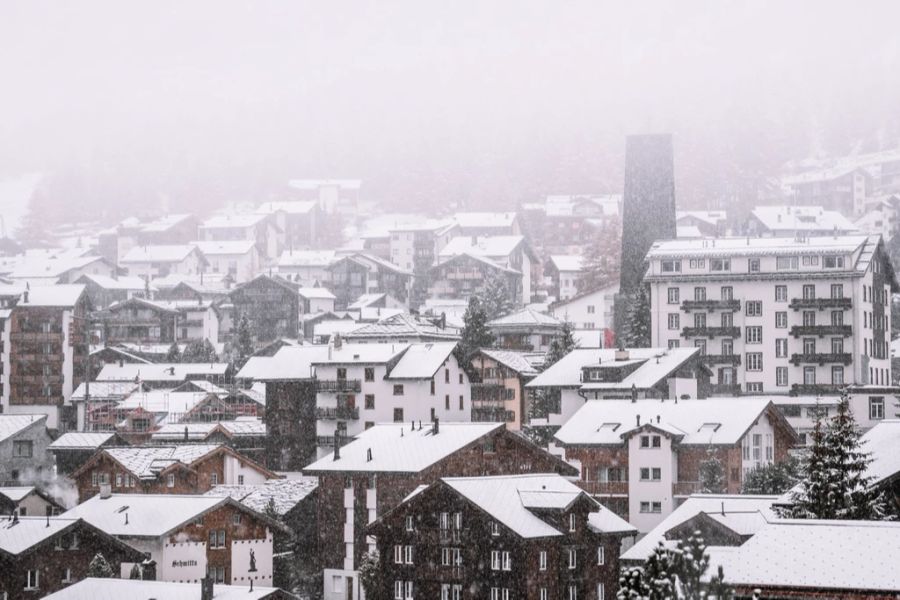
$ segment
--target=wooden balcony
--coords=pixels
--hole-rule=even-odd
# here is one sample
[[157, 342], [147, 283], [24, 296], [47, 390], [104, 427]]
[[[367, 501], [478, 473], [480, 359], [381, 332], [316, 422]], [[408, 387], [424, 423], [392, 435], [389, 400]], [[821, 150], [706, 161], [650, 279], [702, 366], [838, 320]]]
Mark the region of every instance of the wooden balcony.
[[846, 386], [842, 384], [792, 384], [790, 393], [792, 396], [805, 395], [835, 395], [840, 394], [841, 390]]
[[729, 355], [721, 354], [716, 355], [710, 354], [700, 356], [701, 362], [706, 365], [724, 365], [739, 366], [741, 363], [741, 356], [736, 354], [727, 354]]
[[741, 331], [739, 327], [685, 327], [682, 331], [682, 337], [708, 337], [706, 338], [722, 337], [741, 338]]
[[816, 336], [820, 337], [831, 336], [837, 336], [848, 337], [852, 335], [852, 325], [800, 325], [798, 326], [793, 326], [790, 331], [791, 335], [795, 337], [806, 336]]
[[828, 363], [840, 363], [844, 365], [850, 365], [852, 361], [852, 355], [848, 353], [796, 353], [791, 355], [791, 363], [796, 366], [802, 363], [814, 363], [822, 366]]
[[701, 490], [701, 482], [673, 482], [673, 496], [688, 496], [695, 493], [699, 493]]
[[338, 407], [316, 407], [316, 418], [322, 420], [359, 420], [359, 407], [340, 406]]
[[579, 481], [574, 482], [582, 489], [589, 494], [597, 496], [628, 496], [628, 481]]
[[361, 390], [361, 384], [360, 380], [340, 379], [334, 380], [317, 380], [317, 391], [320, 392], [334, 393], [349, 392], [359, 393]]
[[819, 310], [834, 309], [848, 310], [852, 308], [852, 300], [849, 298], [795, 298], [791, 300], [789, 307], [796, 311], [803, 309], [815, 309]]
[[697, 311], [714, 311], [718, 310], [725, 311], [736, 312], [740, 311], [741, 304], [740, 300], [684, 300], [681, 305], [681, 309], [686, 312]]
[[514, 421], [514, 412], [498, 407], [483, 407], [473, 407], [471, 417], [473, 422], [510, 422]]
[[[316, 442], [318, 446], [323, 447], [333, 447], [334, 445], [335, 436], [316, 436]], [[340, 436], [341, 441], [340, 446], [342, 447], [355, 439], [354, 437], [350, 436]]]
[[739, 384], [712, 384], [709, 388], [709, 394], [719, 395], [736, 396], [741, 395], [741, 388]]

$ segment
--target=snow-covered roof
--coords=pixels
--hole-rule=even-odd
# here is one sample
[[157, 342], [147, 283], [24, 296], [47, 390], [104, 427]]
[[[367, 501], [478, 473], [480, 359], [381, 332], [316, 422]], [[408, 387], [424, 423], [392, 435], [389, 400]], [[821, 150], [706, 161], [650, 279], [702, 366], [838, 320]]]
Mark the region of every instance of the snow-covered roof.
[[243, 437], [264, 437], [267, 431], [265, 423], [257, 417], [250, 417], [233, 420], [228, 420], [204, 423], [167, 423], [151, 435], [152, 442], [169, 442], [205, 440], [216, 431], [221, 431], [230, 437], [238, 438]]
[[64, 434], [49, 445], [50, 450], [96, 450], [115, 436], [113, 432], [69, 432]]
[[631, 561], [643, 561], [651, 555], [659, 543], [665, 540], [665, 534], [674, 528], [701, 513], [711, 514], [717, 512], [720, 516], [723, 511], [726, 515], [745, 514], [760, 514], [767, 518], [774, 519], [775, 515], [771, 507], [779, 497], [774, 495], [694, 494], [689, 497], [671, 513], [664, 518], [660, 523], [622, 554], [621, 559]]
[[775, 232], [811, 231], [832, 232], [844, 233], [857, 231], [857, 227], [839, 212], [831, 210], [826, 210], [820, 206], [758, 206], [752, 210], [752, 214], [767, 230]]
[[77, 256], [55, 252], [41, 255], [23, 254], [0, 258], [0, 272], [7, 273], [9, 278], [23, 280], [58, 278], [70, 271], [87, 267], [96, 262], [106, 262], [105, 258], [98, 256]]
[[283, 212], [289, 214], [306, 214], [312, 211], [317, 206], [317, 201], [271, 201], [260, 204], [257, 208], [257, 212], [270, 214], [276, 212]]
[[649, 389], [665, 378], [700, 351], [692, 346], [678, 348], [636, 348], [628, 349], [628, 362], [640, 361], [642, 364], [626, 375], [621, 382], [590, 383], [581, 381], [583, 367], [614, 368], [623, 365], [624, 361], [615, 361], [617, 349], [611, 348], [576, 348], [527, 384], [528, 387], [549, 387], [553, 386], [576, 387], [587, 389], [630, 389], [633, 383], [637, 389]]
[[511, 350], [493, 349], [484, 348], [479, 351], [486, 356], [522, 375], [535, 375], [539, 372], [539, 368], [545, 361], [546, 357], [545, 353], [535, 352], [524, 352]]
[[177, 423], [189, 412], [210, 395], [206, 392], [177, 392], [166, 389], [156, 389], [143, 392], [135, 392], [117, 404], [117, 409], [125, 411], [139, 409], [159, 415], [165, 415], [162, 422], [167, 423]]
[[555, 437], [562, 443], [572, 445], [619, 445], [623, 443], [623, 437], [644, 427], [651, 427], [681, 438], [681, 444], [720, 445], [731, 445], [737, 443], [771, 404], [770, 399], [763, 397], [742, 397], [738, 398], [712, 398], [701, 400], [676, 400], [643, 399], [634, 401], [628, 400], [589, 400], [560, 428]]
[[37, 490], [34, 486], [8, 486], [6, 487], [0, 487], [0, 496], [4, 496], [12, 502], [17, 503], [24, 499]]
[[498, 318], [492, 320], [487, 323], [488, 327], [495, 329], [502, 329], [507, 327], [514, 328], [519, 328], [523, 326], [562, 327], [562, 322], [550, 315], [544, 314], [527, 307], [522, 309]]
[[394, 337], [404, 339], [409, 339], [420, 336], [450, 340], [457, 340], [461, 337], [455, 328], [442, 328], [425, 319], [404, 313], [392, 316], [375, 323], [364, 325], [348, 334], [346, 339], [361, 339]]
[[39, 286], [32, 286], [28, 293], [28, 302], [24, 302], [24, 295], [18, 305], [20, 307], [73, 307], [78, 301], [84, 292], [85, 286], [81, 284], [55, 284], [57, 285]]
[[276, 513], [281, 516], [293, 509], [297, 504], [318, 488], [318, 477], [303, 476], [298, 478], [290, 479], [272, 479], [260, 484], [250, 485], [217, 485], [210, 490], [204, 495], [222, 497], [227, 496], [256, 511], [262, 513], [268, 508], [270, 500], [273, 502]]
[[647, 260], [662, 258], [689, 258], [695, 256], [722, 256], [799, 255], [815, 253], [836, 254], [847, 254], [856, 251], [869, 241], [868, 236], [856, 235], [840, 235], [836, 237], [830, 236], [812, 236], [799, 240], [793, 237], [766, 237], [758, 238], [736, 237], [721, 237], [713, 239], [681, 239], [656, 241], [646, 255]]
[[102, 450], [108, 455], [133, 474], [142, 479], [155, 479], [159, 472], [177, 463], [183, 464], [187, 466], [217, 450], [224, 447], [220, 444], [184, 444], [186, 445], [158, 446], [113, 447]]
[[136, 246], [127, 252], [124, 257], [120, 258], [119, 262], [123, 264], [138, 263], [147, 263], [151, 262], [158, 263], [178, 263], [183, 261], [194, 252], [199, 252], [196, 247], [188, 244], [183, 245], [160, 245]]
[[336, 260], [336, 254], [334, 250], [287, 250], [282, 252], [278, 260], [278, 267], [326, 267]]
[[505, 235], [501, 236], [478, 236], [474, 237], [466, 236], [455, 237], [450, 240], [439, 253], [440, 258], [444, 258], [462, 254], [491, 258], [504, 258], [509, 256], [524, 242], [524, 237], [520, 235]]
[[861, 442], [863, 451], [870, 452], [872, 460], [868, 466], [866, 475], [874, 478], [873, 483], [877, 483], [900, 475], [900, 419], [888, 419], [878, 423], [863, 435]]
[[240, 379], [250, 379], [256, 381], [267, 381], [309, 379], [313, 377], [312, 363], [328, 357], [328, 345], [307, 345], [305, 346], [286, 346], [277, 351], [275, 355], [268, 357], [255, 356], [250, 358], [235, 376]]
[[255, 226], [267, 219], [268, 215], [261, 213], [244, 213], [242, 214], [225, 214], [215, 215], [204, 221], [200, 225], [200, 229], [246, 228]]
[[365, 325], [351, 320], [344, 320], [332, 319], [316, 323], [313, 328], [313, 338], [317, 340], [324, 337], [328, 339], [338, 333], [344, 335], [352, 332], [364, 326]]
[[596, 512], [601, 513], [597, 523], [607, 523], [616, 527], [615, 531], [633, 531], [634, 528], [592, 499], [574, 484], [558, 474], [530, 474], [482, 477], [454, 478], [442, 478], [442, 482], [473, 503], [502, 525], [523, 538], [557, 537], [566, 534], [533, 513], [533, 509], [565, 509], [581, 496], [596, 504]]
[[314, 361], [314, 365], [370, 364], [384, 364], [394, 359], [406, 351], [409, 345], [396, 343], [376, 343], [372, 344], [352, 343], [342, 343], [340, 348], [334, 347], [325, 356]]
[[714, 226], [727, 219], [727, 212], [723, 210], [678, 210], [676, 213], [676, 224], [683, 219], [693, 218]]
[[61, 516], [67, 518], [80, 518], [109, 534], [122, 538], [139, 537], [157, 538], [166, 534], [182, 525], [198, 518], [207, 512], [229, 502], [237, 504], [229, 498], [219, 498], [212, 496], [173, 494], [113, 494], [108, 498], [103, 498], [98, 494], [77, 505]]
[[47, 414], [24, 414], [20, 415], [12, 414], [0, 414], [0, 443], [8, 439], [36, 423], [41, 423], [46, 424]]
[[255, 242], [251, 240], [235, 240], [233, 241], [194, 241], [190, 243], [195, 246], [206, 256], [227, 255], [243, 255], [251, 252], [255, 246]]
[[[336, 460], [330, 454], [303, 469], [305, 473], [327, 472], [331, 471], [398, 472], [414, 473], [419, 472], [487, 435], [504, 428], [503, 423], [472, 423], [456, 422], [440, 423], [438, 434], [434, 435], [431, 423], [424, 422], [413, 431], [410, 423], [391, 423], [377, 424], [357, 435], [355, 440], [340, 448], [340, 458]], [[373, 459], [367, 459], [369, 450]]]
[[579, 255], [551, 255], [550, 260], [557, 270], [561, 272], [579, 272], [583, 269], [584, 261], [583, 257]]
[[0, 522], [0, 551], [14, 555], [18, 555], [39, 543], [55, 536], [73, 526], [78, 522], [78, 518], [50, 517], [19, 517], [17, 521], [7, 518]]
[[357, 310], [368, 307], [384, 298], [388, 294], [381, 292], [383, 293], [365, 293], [361, 295], [352, 303], [348, 306], [348, 310]]
[[678, 225], [676, 228], [676, 237], [680, 239], [698, 239], [703, 237], [703, 235], [697, 226], [689, 225]]
[[[138, 388], [138, 384], [132, 381], [91, 381], [89, 384], [89, 398], [93, 399], [104, 398], [113, 398], [118, 397], [123, 398], [129, 395]], [[84, 399], [85, 395], [85, 385], [83, 381], [72, 394], [71, 399], [75, 401]]]
[[729, 584], [750, 587], [796, 588], [808, 590], [818, 596], [827, 595], [828, 590], [881, 591], [895, 593], [900, 587], [900, 523], [877, 521], [776, 520], [771, 522], [742, 545], [722, 557], [725, 580]]
[[157, 233], [166, 231], [184, 221], [193, 217], [191, 214], [185, 213], [183, 214], [175, 214], [167, 215], [141, 225], [136, 219], [123, 221], [122, 225], [139, 225], [140, 231], [148, 233]]
[[511, 227], [516, 219], [516, 212], [459, 212], [454, 214], [454, 220], [460, 227], [467, 228], [486, 228]]
[[328, 299], [333, 300], [336, 298], [334, 294], [330, 292], [327, 288], [321, 287], [300, 287], [298, 291], [299, 295], [308, 299]]
[[[129, 599], [136, 600], [143, 599], [166, 600], [196, 600], [200, 597], [197, 583], [186, 583], [112, 578], [86, 578], [45, 597], [48, 600], [116, 600]], [[212, 600], [265, 600], [271, 597], [281, 597], [282, 593], [278, 588], [255, 586], [251, 592], [249, 586], [214, 584]]]
[[143, 291], [146, 286], [145, 282], [142, 278], [135, 276], [120, 276], [113, 278], [105, 275], [91, 274], [85, 274], [78, 280], [85, 279], [90, 280], [100, 287], [109, 290], [122, 290], [131, 291], [138, 290]]
[[125, 363], [120, 365], [116, 363], [110, 363], [104, 365], [97, 377], [97, 381], [142, 381], [179, 382], [193, 378], [217, 375], [222, 377], [230, 366], [226, 363], [161, 363], [149, 364]]
[[411, 344], [386, 378], [393, 380], [406, 379], [431, 379], [441, 366], [447, 361], [457, 344], [453, 342], [441, 342], [439, 343], [425, 343]]

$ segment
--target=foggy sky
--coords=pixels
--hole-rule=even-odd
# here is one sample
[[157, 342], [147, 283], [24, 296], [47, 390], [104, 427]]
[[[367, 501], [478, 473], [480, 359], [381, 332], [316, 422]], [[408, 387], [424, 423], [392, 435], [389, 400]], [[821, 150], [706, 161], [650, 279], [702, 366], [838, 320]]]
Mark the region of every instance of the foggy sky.
[[386, 1], [358, 2], [261, 1], [65, 2], [0, 0], [0, 176], [32, 171], [78, 174], [82, 195], [106, 196], [105, 204], [169, 195], [177, 202], [201, 206], [269, 194], [290, 177], [360, 177], [368, 194], [395, 206], [450, 200], [507, 207], [541, 194], [621, 191], [621, 163], [626, 133], [671, 131], [675, 136], [680, 205], [712, 203], [747, 174], [811, 154], [895, 146], [900, 139], [900, 3], [887, 0], [868, 2], [560, 2], [523, 0], [467, 2]]

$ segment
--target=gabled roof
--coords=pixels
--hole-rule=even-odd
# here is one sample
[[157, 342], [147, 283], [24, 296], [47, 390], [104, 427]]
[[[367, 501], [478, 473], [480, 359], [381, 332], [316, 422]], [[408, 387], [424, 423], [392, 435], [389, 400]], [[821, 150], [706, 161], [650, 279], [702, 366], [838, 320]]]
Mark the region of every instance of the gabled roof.
[[178, 263], [183, 261], [188, 258], [191, 254], [196, 253], [200, 257], [202, 262], [206, 262], [201, 253], [195, 246], [186, 244], [184, 245], [158, 245], [136, 246], [127, 252], [119, 261], [121, 264], [142, 263]]
[[314, 375], [313, 363], [327, 358], [328, 352], [328, 347], [324, 345], [307, 345], [305, 346], [287, 346], [280, 349], [271, 357], [263, 357], [255, 356], [250, 358], [236, 375], [237, 379], [250, 379], [256, 381], [267, 381], [312, 379]]
[[443, 258], [461, 254], [466, 254], [494, 259], [508, 257], [524, 243], [525, 239], [522, 235], [503, 235], [499, 236], [478, 236], [474, 238], [467, 236], [453, 237], [438, 254]]
[[[48, 600], [116, 600], [129, 599], [180, 600], [195, 600], [199, 597], [198, 584], [111, 578], [86, 578], [45, 597]], [[266, 600], [270, 598], [295, 598], [278, 588], [254, 586], [252, 592], [248, 586], [216, 584], [213, 589], [212, 600]]]
[[457, 344], [453, 342], [442, 342], [440, 343], [425, 343], [411, 344], [394, 367], [390, 371], [386, 379], [392, 380], [411, 379], [431, 379], [442, 365], [448, 360]]
[[229, 296], [234, 294], [247, 288], [253, 287], [262, 283], [270, 283], [281, 287], [295, 294], [299, 288], [299, 286], [277, 275], [269, 275], [264, 273], [258, 275], [252, 279], [235, 287], [229, 292]]
[[322, 287], [301, 287], [298, 291], [299, 295], [307, 299], [329, 299], [333, 300], [337, 297], [326, 288]]
[[360, 343], [342, 343], [340, 347], [332, 347], [325, 356], [314, 361], [312, 365], [377, 364], [385, 364], [394, 360], [402, 355], [408, 348], [409, 344], [389, 343], [366, 344]]
[[509, 350], [493, 349], [483, 348], [478, 351], [488, 357], [522, 375], [537, 375], [539, 372], [539, 368], [545, 361], [546, 357], [545, 353], [535, 352], [524, 352]]
[[[185, 213], [183, 214], [173, 214], [167, 215], [141, 225], [138, 221], [133, 223], [138, 226], [140, 231], [147, 233], [153, 233], [164, 232], [177, 225], [183, 222], [194, 218], [192, 214]], [[127, 225], [124, 221], [122, 225]]]
[[358, 310], [369, 306], [377, 302], [386, 296], [388, 294], [381, 292], [382, 293], [375, 292], [377, 293], [365, 293], [361, 295], [352, 303], [347, 306], [348, 310]]
[[863, 451], [870, 452], [872, 460], [868, 466], [866, 475], [873, 478], [873, 484], [878, 484], [884, 481], [900, 477], [900, 419], [887, 419], [878, 423], [863, 435], [861, 442]]
[[741, 397], [737, 398], [711, 398], [703, 400], [662, 400], [657, 399], [627, 400], [588, 400], [556, 433], [555, 438], [566, 445], [621, 445], [623, 439], [633, 432], [647, 426], [681, 437], [681, 444], [714, 445], [733, 445], [738, 443], [755, 422], [766, 413], [774, 417], [779, 413], [768, 397]]
[[718, 514], [725, 513], [726, 517], [747, 514], [763, 515], [768, 518], [776, 518], [771, 506], [779, 499], [776, 495], [711, 494], [710, 494], [693, 494], [634, 545], [621, 555], [622, 560], [642, 562], [647, 559], [661, 541], [665, 543], [665, 534], [674, 528], [686, 522], [701, 513]]
[[190, 244], [199, 248], [202, 253], [207, 256], [226, 255], [242, 255], [250, 253], [255, 247], [255, 242], [251, 240], [236, 240], [232, 241], [192, 241]]
[[125, 363], [121, 365], [114, 363], [104, 364], [97, 377], [97, 381], [135, 381], [139, 380], [177, 383], [193, 377], [199, 378], [215, 375], [224, 376], [229, 366], [227, 363], [157, 363], [153, 364]]
[[[431, 423], [424, 423], [412, 431], [410, 423], [391, 423], [377, 424], [357, 435], [355, 440], [340, 448], [340, 458], [336, 461], [331, 454], [302, 469], [307, 474], [350, 471], [365, 472], [388, 472], [417, 473], [490, 434], [503, 430], [504, 423], [474, 423], [452, 422], [439, 424], [439, 433], [434, 435]], [[368, 451], [372, 453], [372, 461], [368, 460]]]
[[26, 429], [38, 423], [46, 426], [47, 414], [26, 414], [22, 415], [10, 414], [0, 414], [0, 443], [16, 435]]
[[156, 442], [200, 441], [207, 439], [216, 432], [222, 432], [227, 438], [258, 437], [266, 437], [266, 426], [261, 419], [253, 417], [222, 421], [199, 423], [173, 423], [165, 424], [151, 435], [151, 441]]
[[858, 228], [839, 212], [825, 209], [820, 206], [758, 206], [753, 209], [752, 214], [767, 230], [787, 232], [798, 231], [813, 231], [830, 232], [835, 231], [839, 233], [855, 232]]
[[112, 432], [68, 432], [58, 438], [49, 445], [50, 450], [97, 450], [104, 444], [115, 438], [116, 434]]
[[43, 286], [45, 285], [32, 286], [28, 292], [28, 301], [25, 302], [24, 293], [18, 305], [19, 308], [36, 307], [74, 307], [84, 293], [85, 286], [81, 284], [58, 284]]
[[0, 557], [4, 554], [14, 556], [19, 555], [40, 543], [64, 532], [78, 524], [79, 520], [75, 518], [48, 517], [19, 517], [15, 520], [6, 516], [0, 522]]
[[484, 265], [492, 269], [511, 274], [521, 275], [521, 272], [504, 266], [495, 261], [490, 258], [466, 252], [461, 253], [442, 258], [429, 270], [434, 270], [440, 268], [457, 261], [468, 259]]
[[580, 272], [584, 266], [584, 258], [579, 255], [551, 255], [550, 261], [559, 272]]
[[426, 319], [404, 313], [393, 316], [378, 322], [365, 325], [347, 334], [346, 339], [354, 340], [361, 339], [394, 337], [408, 339], [418, 336], [450, 340], [460, 340], [460, 335], [456, 329], [448, 328], [441, 328]]
[[900, 589], [900, 542], [900, 523], [880, 521], [773, 520], [741, 546], [721, 556], [726, 583], [743, 587], [792, 588], [796, 590], [807, 590], [812, 594], [821, 596], [832, 590], [852, 590], [860, 596], [865, 591], [895, 592]]
[[502, 329], [506, 327], [516, 328], [524, 326], [537, 326], [562, 327], [562, 322], [554, 317], [534, 310], [527, 307], [514, 312], [492, 320], [487, 323], [488, 327], [498, 329]]
[[219, 497], [230, 497], [244, 505], [258, 512], [265, 512], [269, 506], [271, 500], [278, 515], [282, 516], [287, 513], [318, 488], [318, 478], [305, 476], [295, 479], [285, 479], [269, 480], [261, 484], [249, 485], [217, 485], [210, 490], [204, 495]]
[[83, 274], [75, 283], [82, 283], [86, 280], [94, 283], [101, 288], [109, 290], [142, 291], [146, 289], [146, 283], [142, 278], [135, 276], [120, 276], [113, 278], [105, 275], [91, 274]]

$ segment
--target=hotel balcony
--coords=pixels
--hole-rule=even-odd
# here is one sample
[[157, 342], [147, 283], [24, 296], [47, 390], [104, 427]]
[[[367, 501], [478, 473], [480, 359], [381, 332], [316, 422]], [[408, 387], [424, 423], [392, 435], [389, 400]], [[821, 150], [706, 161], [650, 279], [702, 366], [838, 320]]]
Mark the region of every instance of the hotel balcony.
[[628, 481], [579, 481], [574, 482], [582, 489], [589, 494], [597, 496], [628, 496]]
[[741, 356], [736, 354], [707, 354], [700, 357], [701, 362], [706, 365], [723, 365], [740, 366], [741, 362]]
[[697, 311], [714, 311], [718, 310], [734, 312], [740, 311], [741, 304], [740, 300], [684, 300], [681, 305], [681, 309], [686, 312]]
[[708, 337], [706, 338], [722, 337], [741, 338], [741, 331], [739, 327], [685, 327], [682, 331], [682, 337]]
[[791, 363], [797, 366], [803, 363], [815, 363], [822, 366], [828, 363], [840, 363], [844, 365], [849, 365], [852, 361], [852, 355], [849, 353], [806, 353], [796, 354], [791, 354]]
[[845, 298], [815, 298], [811, 299], [801, 298], [795, 298], [791, 300], [789, 307], [796, 311], [802, 309], [815, 309], [819, 310], [832, 309], [837, 309], [848, 310], [852, 308], [852, 301], [850, 297]]
[[701, 482], [673, 482], [673, 496], [689, 496], [692, 494], [701, 492]]
[[317, 380], [317, 391], [320, 392], [338, 393], [345, 392], [352, 392], [359, 393], [361, 390], [361, 380], [338, 379], [336, 380]]
[[840, 393], [846, 386], [842, 384], [792, 384], [790, 393], [792, 396], [805, 395], [835, 395]]
[[358, 407], [339, 406], [340, 407], [316, 407], [316, 418], [323, 420], [359, 420], [359, 411]]
[[800, 325], [798, 326], [793, 326], [790, 331], [791, 335], [795, 337], [806, 336], [816, 336], [820, 337], [829, 336], [834, 336], [838, 335], [844, 337], [850, 337], [852, 334], [852, 325]]

